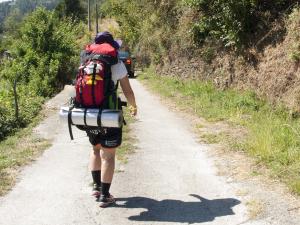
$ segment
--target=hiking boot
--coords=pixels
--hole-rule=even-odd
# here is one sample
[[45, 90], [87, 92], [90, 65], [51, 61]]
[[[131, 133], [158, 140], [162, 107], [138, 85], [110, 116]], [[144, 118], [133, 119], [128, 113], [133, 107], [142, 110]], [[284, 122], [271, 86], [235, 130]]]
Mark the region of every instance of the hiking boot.
[[92, 196], [96, 196], [94, 197], [99, 198], [101, 194], [101, 186], [99, 186], [96, 184], [94, 184], [93, 187], [92, 192]]
[[102, 208], [109, 207], [107, 206], [111, 205], [115, 203], [115, 200], [113, 196], [111, 195], [107, 196], [107, 197], [103, 195], [101, 195], [99, 199], [100, 205], [98, 205]]

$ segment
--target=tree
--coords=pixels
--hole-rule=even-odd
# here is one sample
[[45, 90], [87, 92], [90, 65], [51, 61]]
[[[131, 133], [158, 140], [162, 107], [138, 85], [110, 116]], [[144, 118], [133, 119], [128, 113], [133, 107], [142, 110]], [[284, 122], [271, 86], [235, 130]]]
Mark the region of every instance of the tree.
[[72, 21], [79, 20], [85, 20], [86, 14], [85, 10], [84, 9], [81, 5], [80, 0], [64, 0], [57, 6], [55, 10], [59, 17], [59, 18], [63, 18], [68, 17], [72, 19]]

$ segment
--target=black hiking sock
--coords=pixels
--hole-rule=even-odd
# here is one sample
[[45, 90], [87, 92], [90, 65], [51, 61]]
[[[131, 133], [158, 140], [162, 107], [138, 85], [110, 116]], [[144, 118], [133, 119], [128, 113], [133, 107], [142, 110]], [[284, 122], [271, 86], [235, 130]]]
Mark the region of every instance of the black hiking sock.
[[101, 185], [101, 171], [99, 170], [95, 171], [91, 171], [92, 176], [93, 180], [93, 183], [97, 185], [99, 188]]
[[102, 193], [101, 194], [106, 197], [109, 197], [110, 195], [109, 191], [111, 184], [112, 183], [103, 183], [102, 181], [101, 186]]

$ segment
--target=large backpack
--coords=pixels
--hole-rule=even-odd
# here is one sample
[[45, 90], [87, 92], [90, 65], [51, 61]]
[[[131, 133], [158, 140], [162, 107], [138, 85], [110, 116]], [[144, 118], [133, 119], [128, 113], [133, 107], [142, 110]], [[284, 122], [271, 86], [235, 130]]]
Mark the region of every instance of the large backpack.
[[[107, 43], [97, 44], [88, 45], [85, 50], [81, 55], [81, 63], [75, 82], [76, 95], [73, 99], [73, 103], [69, 109], [68, 116], [68, 124], [71, 140], [73, 140], [72, 125], [72, 110], [75, 108], [85, 108], [84, 118], [86, 118], [87, 109], [91, 109], [96, 108], [101, 110], [108, 109], [116, 110], [117, 109], [121, 110], [122, 106], [126, 106], [117, 96], [118, 83], [115, 85], [112, 79], [111, 66], [118, 63], [118, 57], [117, 50]], [[85, 131], [96, 128], [86, 126], [75, 126], [78, 128]], [[125, 125], [124, 118], [123, 121]]]
[[103, 44], [94, 44], [86, 46], [86, 56], [84, 57], [82, 65], [80, 66], [78, 74], [76, 78], [75, 87], [76, 91], [75, 104], [76, 107], [85, 108], [92, 108], [111, 109], [116, 107], [117, 101], [115, 94], [117, 88], [117, 84], [114, 84], [112, 80], [111, 66], [118, 63], [117, 50], [109, 44], [105, 43]]

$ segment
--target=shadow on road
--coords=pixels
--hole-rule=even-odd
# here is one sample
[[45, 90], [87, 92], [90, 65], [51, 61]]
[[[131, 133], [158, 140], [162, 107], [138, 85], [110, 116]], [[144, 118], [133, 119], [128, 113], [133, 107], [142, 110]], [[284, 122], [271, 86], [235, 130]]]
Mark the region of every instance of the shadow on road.
[[138, 215], [130, 216], [128, 220], [137, 221], [148, 221], [169, 222], [192, 223], [198, 223], [212, 221], [217, 217], [225, 216], [230, 215], [234, 215], [232, 208], [237, 205], [241, 203], [239, 200], [231, 198], [223, 199], [219, 199], [209, 200], [197, 195], [190, 195], [200, 200], [195, 202], [186, 202], [178, 200], [170, 200], [170, 199], [159, 201], [153, 199], [142, 197], [118, 198], [117, 201], [124, 201], [125, 203], [121, 205], [116, 205], [116, 207], [129, 209], [134, 208], [144, 208], [148, 210], [143, 212]]

